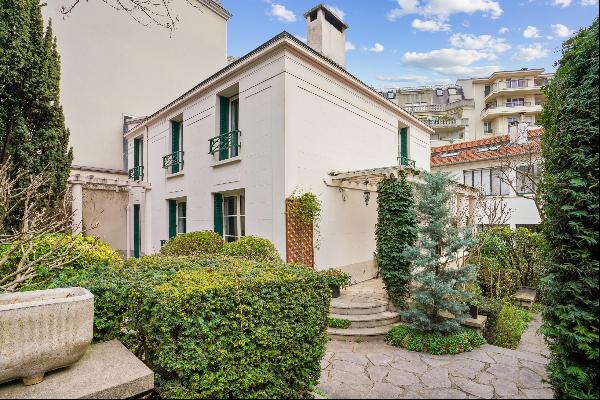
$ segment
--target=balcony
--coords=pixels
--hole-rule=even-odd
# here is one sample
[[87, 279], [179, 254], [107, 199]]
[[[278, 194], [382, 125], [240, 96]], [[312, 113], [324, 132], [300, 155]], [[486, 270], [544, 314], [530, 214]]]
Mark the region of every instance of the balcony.
[[129, 179], [135, 180], [136, 181], [143, 180], [144, 172], [144, 166], [136, 166], [133, 168], [129, 169], [128, 174]]
[[163, 156], [163, 169], [167, 169], [171, 167], [178, 167], [179, 170], [181, 170], [183, 166], [184, 161], [183, 160], [184, 152], [182, 151], [177, 151], [170, 154]]
[[464, 99], [455, 102], [444, 104], [430, 104], [414, 106], [401, 106], [405, 111], [413, 113], [432, 112], [443, 112], [453, 110], [457, 108], [463, 108], [474, 107], [474, 99]]
[[541, 91], [543, 86], [547, 85], [548, 81], [545, 79], [539, 79], [529, 79], [519, 80], [518, 82], [512, 81], [499, 82], [485, 88], [484, 93], [484, 101], [489, 101], [502, 94], [509, 96], [533, 94]]
[[239, 156], [239, 148], [241, 147], [241, 143], [240, 139], [241, 135], [241, 131], [235, 130], [209, 139], [209, 154], [213, 155], [218, 152], [219, 156], [219, 160], [223, 160]]
[[398, 156], [399, 163], [401, 166], [405, 166], [413, 168], [413, 169], [416, 168], [416, 163], [415, 161], [404, 156], [400, 156], [399, 158]]
[[480, 115], [483, 120], [492, 119], [500, 115], [510, 115], [523, 113], [528, 114], [534, 114], [538, 113], [542, 111], [542, 106], [536, 102], [533, 104], [530, 102], [514, 102], [508, 103], [491, 104], [481, 111]]
[[425, 124], [434, 129], [435, 130], [450, 130], [462, 128], [468, 126], [468, 118], [463, 118], [461, 119], [432, 119], [424, 120]]

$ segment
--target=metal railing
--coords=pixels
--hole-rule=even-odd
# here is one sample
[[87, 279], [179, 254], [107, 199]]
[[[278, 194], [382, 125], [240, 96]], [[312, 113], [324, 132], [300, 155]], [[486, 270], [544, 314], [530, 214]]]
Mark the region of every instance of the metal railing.
[[535, 89], [540, 89], [544, 86], [548, 84], [548, 79], [537, 79], [529, 79], [521, 80], [514, 86], [510, 81], [500, 82], [494, 84], [484, 89], [484, 97], [488, 97], [490, 95], [504, 90], [515, 89], [526, 89], [530, 88]]
[[163, 156], [163, 168], [166, 169], [173, 166], [177, 166], [181, 167], [182, 166], [184, 161], [183, 160], [184, 152], [182, 151], [177, 151], [170, 154]]
[[401, 157], [398, 157], [399, 164], [402, 166], [407, 166], [412, 168], [416, 168], [416, 163], [415, 161], [404, 156], [399, 156]]
[[525, 101], [523, 102], [512, 102], [508, 103], [492, 104], [486, 105], [486, 107], [481, 111], [480, 115], [482, 116], [488, 112], [489, 110], [504, 107], [510, 108], [523, 107], [529, 107], [533, 105], [541, 105], [539, 104], [532, 104], [532, 102], [529, 102]]
[[239, 149], [241, 145], [240, 137], [242, 132], [238, 130], [234, 130], [209, 139], [209, 154], [211, 155], [222, 152], [227, 152], [227, 156], [220, 159], [225, 159], [235, 157], [239, 155]]
[[464, 99], [446, 104], [429, 104], [413, 106], [399, 106], [405, 110], [405, 111], [413, 113], [418, 112], [442, 112], [452, 110], [461, 107], [474, 107], [474, 99]]
[[461, 119], [432, 119], [424, 120], [425, 124], [433, 128], [444, 128], [463, 127], [468, 126], [468, 118], [463, 118]]
[[129, 179], [136, 180], [143, 180], [144, 172], [144, 166], [139, 165], [141, 166], [136, 166], [130, 169], [129, 168], [128, 175]]

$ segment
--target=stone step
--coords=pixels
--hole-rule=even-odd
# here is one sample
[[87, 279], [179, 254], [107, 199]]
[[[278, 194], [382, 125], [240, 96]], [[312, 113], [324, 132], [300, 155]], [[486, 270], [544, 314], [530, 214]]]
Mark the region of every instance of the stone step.
[[347, 315], [361, 315], [378, 314], [388, 310], [388, 303], [383, 301], [376, 300], [372, 301], [362, 301], [364, 302], [350, 301], [341, 297], [340, 298], [332, 299], [330, 311], [332, 314]]
[[357, 328], [371, 328], [393, 324], [400, 321], [400, 316], [397, 312], [385, 311], [384, 312], [373, 314], [365, 314], [347, 315], [341, 314], [330, 314], [329, 317], [332, 318], [343, 319], [351, 321], [350, 329]]
[[328, 328], [327, 332], [330, 339], [334, 340], [349, 341], [355, 341], [359, 342], [383, 340], [385, 334], [393, 327], [399, 325], [399, 323], [395, 323], [393, 324], [370, 328], [356, 328], [342, 329]]

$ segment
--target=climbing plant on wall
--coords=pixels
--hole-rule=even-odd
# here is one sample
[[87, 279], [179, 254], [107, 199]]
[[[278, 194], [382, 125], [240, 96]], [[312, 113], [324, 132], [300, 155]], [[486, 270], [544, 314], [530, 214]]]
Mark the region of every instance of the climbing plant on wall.
[[416, 239], [416, 219], [414, 210], [413, 187], [407, 180], [405, 174], [401, 174], [399, 179], [383, 179], [378, 186], [378, 217], [376, 229], [376, 240], [377, 262], [379, 273], [383, 280], [391, 301], [397, 306], [402, 308], [406, 307], [406, 300], [409, 294], [409, 287], [411, 279], [410, 270], [410, 261], [402, 255], [404, 249], [414, 244]]

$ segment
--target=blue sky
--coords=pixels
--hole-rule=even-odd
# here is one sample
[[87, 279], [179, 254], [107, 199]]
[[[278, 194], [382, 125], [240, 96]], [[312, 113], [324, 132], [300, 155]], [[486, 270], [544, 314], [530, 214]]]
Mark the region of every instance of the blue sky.
[[[409, 86], [454, 82], [458, 77], [485, 77], [493, 70], [542, 67], [549, 71], [554, 71], [553, 63], [560, 57], [560, 46], [563, 41], [580, 28], [590, 25], [598, 13], [598, 0], [330, 0], [323, 2], [342, 15], [344, 20], [350, 27], [346, 32], [347, 48], [347, 69], [367, 83], [376, 87]], [[318, 0], [222, 0], [222, 4], [234, 15], [228, 23], [228, 54], [241, 56], [284, 30], [300, 37], [306, 37], [306, 28], [303, 13], [319, 2]]]

